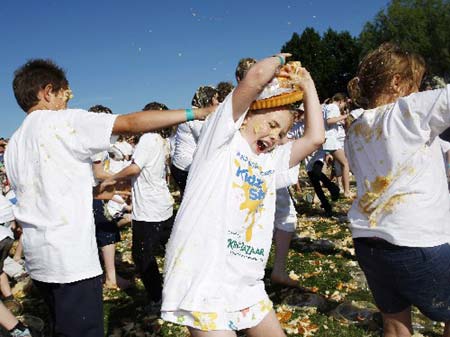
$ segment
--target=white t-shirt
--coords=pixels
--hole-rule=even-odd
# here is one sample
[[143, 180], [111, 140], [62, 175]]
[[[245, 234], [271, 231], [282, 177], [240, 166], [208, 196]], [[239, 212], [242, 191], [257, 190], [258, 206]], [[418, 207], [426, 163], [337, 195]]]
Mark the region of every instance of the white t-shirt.
[[92, 207], [93, 198], [92, 191], [93, 176], [90, 157], [99, 152], [109, 148], [112, 129], [116, 116], [108, 114], [95, 113], [74, 109], [56, 111], [44, 110], [30, 113], [12, 137], [6, 150], [5, 161], [7, 171], [12, 187], [16, 193], [18, 202], [13, 208], [14, 214], [23, 229], [22, 239], [27, 267], [32, 279], [50, 283], [69, 283], [97, 276], [102, 273], [98, 256]]
[[323, 150], [336, 150], [344, 147], [343, 146], [345, 136], [344, 121], [342, 121], [329, 125], [326, 121], [331, 118], [340, 117], [341, 115], [339, 108], [336, 104], [332, 103], [324, 106], [323, 111], [325, 122], [326, 129], [325, 136], [326, 139], [323, 145]]
[[320, 150], [315, 151], [312, 155], [307, 157], [306, 164], [306, 170], [307, 172], [311, 172], [313, 170], [314, 164], [317, 160], [318, 161], [324, 162], [326, 154], [326, 152], [322, 149], [318, 149]]
[[[110, 160], [108, 151], [103, 151], [96, 154], [95, 154], [90, 158], [93, 164], [95, 163], [99, 163], [103, 164], [103, 169], [105, 172], [109, 172]], [[100, 180], [95, 177], [94, 178], [93, 186], [97, 186], [100, 182]]]
[[119, 172], [123, 169], [131, 164], [131, 161], [123, 160], [118, 160], [110, 159], [108, 163], [105, 168], [105, 171], [110, 172], [108, 173], [114, 174]]
[[193, 158], [197, 145], [197, 144], [204, 121], [194, 120], [196, 121], [191, 121], [180, 124], [177, 128], [175, 142], [175, 147], [174, 152], [172, 158], [172, 164], [178, 168], [184, 171], [189, 171]]
[[124, 209], [127, 205], [127, 204], [123, 198], [119, 195], [114, 195], [114, 199], [108, 201], [107, 204], [107, 210], [109, 214], [112, 218], [116, 218], [121, 216]]
[[450, 125], [450, 85], [443, 89], [416, 93], [400, 99], [395, 103], [365, 111], [351, 126], [346, 143], [346, 151], [352, 171], [356, 177], [358, 194], [349, 213], [353, 237], [379, 237], [399, 246], [420, 247], [430, 247], [442, 244], [450, 241], [450, 201], [440, 145], [435, 138]]
[[12, 206], [13, 206], [1, 193], [0, 195], [0, 241], [1, 241], [7, 237], [14, 239], [14, 236], [11, 230], [7, 227], [2, 224], [4, 224], [14, 220], [14, 214], [13, 216]]
[[13, 206], [11, 202], [4, 196], [0, 193], [0, 224], [12, 221], [14, 220], [14, 216], [12, 208]]
[[244, 116], [235, 124], [232, 115], [232, 93], [226, 99], [210, 117], [203, 128], [196, 154], [190, 170], [184, 197], [178, 213], [166, 252], [162, 311], [184, 310], [206, 312], [214, 312], [226, 310], [235, 311], [246, 308], [267, 297], [263, 284], [264, 268], [270, 251], [274, 218], [276, 189], [296, 183], [299, 167], [289, 170], [289, 161], [292, 142], [279, 147], [270, 153], [256, 155], [239, 132]]
[[125, 157], [130, 156], [133, 154], [133, 146], [127, 142], [125, 141], [118, 141], [113, 144], [113, 145], [110, 150], [115, 156], [114, 160], [124, 160]]
[[447, 173], [448, 165], [447, 152], [450, 151], [450, 142], [444, 140], [439, 137], [437, 137], [437, 141], [439, 142], [444, 160], [444, 166]]
[[166, 178], [166, 150], [165, 141], [158, 133], [146, 133], [140, 139], [135, 149], [132, 162], [140, 167], [141, 171], [132, 181], [132, 201], [133, 205], [132, 218], [134, 220], [150, 222], [157, 222], [166, 220], [172, 216], [173, 212], [173, 199], [168, 188]]

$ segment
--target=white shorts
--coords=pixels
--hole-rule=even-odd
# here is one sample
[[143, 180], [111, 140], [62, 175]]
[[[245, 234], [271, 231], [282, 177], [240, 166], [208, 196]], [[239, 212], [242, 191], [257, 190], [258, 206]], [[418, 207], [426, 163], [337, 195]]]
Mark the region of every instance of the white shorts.
[[247, 308], [238, 311], [230, 312], [225, 311], [217, 312], [195, 312], [182, 310], [172, 311], [163, 311], [161, 314], [162, 319], [166, 321], [190, 327], [204, 331], [227, 330], [237, 331], [254, 327], [260, 323], [273, 308], [273, 303], [267, 298]]
[[297, 221], [297, 213], [287, 188], [277, 189], [276, 196], [276, 207], [274, 223], [274, 228], [282, 230], [288, 232], [295, 232]]

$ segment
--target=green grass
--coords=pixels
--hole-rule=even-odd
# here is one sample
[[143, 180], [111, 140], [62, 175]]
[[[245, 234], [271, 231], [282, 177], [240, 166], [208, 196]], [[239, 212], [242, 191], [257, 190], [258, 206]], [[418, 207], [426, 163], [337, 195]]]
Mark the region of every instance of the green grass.
[[[309, 204], [296, 195], [300, 212], [297, 233], [301, 239], [292, 241], [287, 262], [287, 270], [298, 276], [300, 284], [315, 291], [325, 303], [319, 309], [295, 305], [297, 299], [303, 296], [299, 290], [285, 288], [271, 284], [270, 277], [273, 261], [273, 249], [267, 267], [265, 280], [267, 292], [274, 303], [274, 307], [287, 334], [294, 337], [304, 336], [331, 337], [340, 337], [381, 336], [381, 324], [378, 314], [368, 322], [351, 322], [336, 318], [334, 312], [340, 304], [353, 301], [373, 303], [373, 299], [362, 279], [354, 279], [352, 275], [356, 275], [361, 272], [355, 261], [350, 233], [345, 222], [336, 218], [324, 218], [320, 207]], [[136, 336], [146, 337], [150, 336], [175, 337], [188, 336], [186, 328], [162, 321], [155, 316], [145, 314], [144, 309], [146, 296], [142, 284], [138, 280], [136, 288], [126, 292], [104, 290], [104, 320], [106, 335], [127, 337]], [[118, 272], [129, 279], [134, 275], [130, 252], [131, 244], [131, 229], [125, 229], [122, 234], [122, 241], [118, 246]], [[30, 294], [23, 299], [25, 312], [46, 319], [48, 314], [42, 302], [36, 294]], [[433, 323], [415, 312], [413, 317], [422, 335], [435, 337], [442, 333], [442, 325]], [[350, 200], [341, 199], [334, 204], [338, 216], [344, 216], [350, 207]], [[332, 242], [334, 246], [324, 248], [314, 244], [318, 240], [327, 240]], [[313, 192], [306, 186], [302, 194]], [[159, 262], [162, 267], [163, 256], [160, 256]]]

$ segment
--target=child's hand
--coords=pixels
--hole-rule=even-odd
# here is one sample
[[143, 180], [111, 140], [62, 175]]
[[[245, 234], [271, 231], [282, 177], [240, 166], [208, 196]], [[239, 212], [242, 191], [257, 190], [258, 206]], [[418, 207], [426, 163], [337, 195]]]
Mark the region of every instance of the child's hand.
[[208, 107], [196, 109], [194, 109], [194, 111], [196, 119], [200, 120], [204, 120], [210, 114], [215, 111], [218, 105], [219, 104], [215, 104]]
[[116, 184], [116, 180], [115, 180], [111, 178], [107, 178], [100, 184], [99, 191], [101, 193], [106, 191], [110, 191], [114, 190], [114, 185]]
[[287, 73], [289, 78], [294, 86], [298, 87], [303, 90], [308, 90], [308, 86], [314, 83], [312, 78], [309, 72], [303, 67], [298, 67], [300, 68], [292, 69]]

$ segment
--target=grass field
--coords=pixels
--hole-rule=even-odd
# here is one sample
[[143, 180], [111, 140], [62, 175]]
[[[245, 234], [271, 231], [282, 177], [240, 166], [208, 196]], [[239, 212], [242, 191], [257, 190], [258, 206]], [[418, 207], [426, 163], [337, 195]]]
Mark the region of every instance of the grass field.
[[[294, 278], [298, 278], [300, 284], [313, 292], [304, 294], [300, 290], [271, 285], [269, 276], [265, 278], [267, 292], [272, 300], [279, 319], [288, 336], [315, 336], [319, 337], [332, 336], [382, 336], [381, 318], [373, 304], [373, 300], [364, 278], [355, 260], [351, 237], [347, 225], [345, 216], [350, 206], [351, 200], [341, 199], [335, 203], [336, 216], [331, 218], [323, 217], [320, 208], [303, 200], [305, 195], [312, 192], [310, 187], [304, 186], [302, 196], [296, 195], [299, 217], [296, 239], [292, 243], [287, 262], [288, 270]], [[188, 336], [187, 329], [173, 324], [164, 322], [154, 315], [144, 313], [145, 295], [141, 281], [137, 279], [136, 288], [126, 291], [104, 290], [104, 318], [106, 335], [120, 337], [143, 336]], [[131, 257], [131, 232], [129, 228], [122, 231], [122, 240], [118, 246], [118, 273], [130, 279], [133, 275], [133, 267]], [[416, 336], [439, 336], [442, 332], [442, 325], [427, 320], [415, 310], [413, 317]], [[21, 299], [26, 314], [31, 314], [46, 320], [47, 313], [42, 301], [32, 292]], [[270, 275], [273, 257], [273, 251], [266, 270], [266, 275]], [[163, 255], [158, 260], [163, 265]]]

